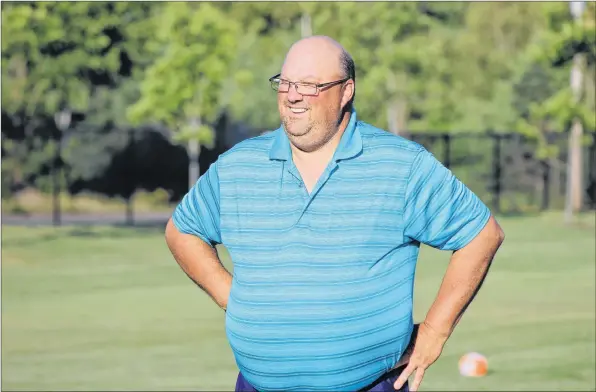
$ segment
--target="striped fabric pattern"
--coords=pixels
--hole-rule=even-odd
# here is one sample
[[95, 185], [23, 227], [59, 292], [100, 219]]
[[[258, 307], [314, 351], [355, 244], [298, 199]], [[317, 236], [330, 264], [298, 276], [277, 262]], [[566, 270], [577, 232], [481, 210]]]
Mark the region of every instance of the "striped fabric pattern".
[[226, 314], [226, 332], [238, 366], [247, 381], [260, 391], [284, 390], [345, 391], [363, 388], [392, 368], [402, 354], [412, 331], [413, 287], [420, 242], [445, 250], [456, 250], [470, 242], [486, 224], [491, 212], [476, 196], [422, 146], [359, 121], [354, 111], [333, 159], [312, 192], [308, 193], [291, 158], [290, 143], [282, 129], [241, 142], [220, 157], [199, 180], [174, 211], [173, 221], [181, 232], [198, 236], [211, 245], [224, 243], [234, 263], [233, 283]]

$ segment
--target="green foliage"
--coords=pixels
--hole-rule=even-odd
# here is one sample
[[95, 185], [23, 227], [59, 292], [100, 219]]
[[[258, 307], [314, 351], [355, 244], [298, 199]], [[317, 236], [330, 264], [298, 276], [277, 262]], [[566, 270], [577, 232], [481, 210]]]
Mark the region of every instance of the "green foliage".
[[277, 105], [276, 94], [270, 87], [267, 79], [280, 71], [285, 55], [291, 44], [300, 38], [298, 22], [302, 12], [302, 8], [317, 5], [316, 3], [248, 3], [227, 3], [225, 8], [230, 20], [236, 21], [241, 27], [241, 34], [238, 40], [237, 50], [230, 66], [230, 72], [222, 87], [221, 104], [227, 108], [234, 118], [247, 123], [259, 129], [269, 129], [278, 128], [280, 119], [276, 109]]
[[105, 126], [89, 126], [73, 135], [70, 139], [64, 152], [63, 159], [70, 164], [71, 169], [69, 173], [71, 179], [90, 180], [107, 169], [111, 162], [114, 154], [125, 149], [131, 137], [129, 133], [121, 130], [113, 131]]
[[[588, 2], [580, 20], [572, 20], [568, 3], [530, 2], [455, 3], [437, 2], [338, 3], [334, 2], [145, 3], [137, 2], [14, 2], [2, 4], [2, 111], [24, 134], [13, 136], [3, 129], [3, 143], [10, 141], [3, 157], [3, 181], [20, 181], [36, 173], [47, 173], [57, 133], [49, 126], [56, 111], [67, 107], [84, 115], [84, 122], [73, 128], [76, 134], [65, 146], [64, 158], [72, 167], [73, 175], [88, 179], [107, 166], [117, 150], [123, 149], [128, 129], [159, 122], [173, 132], [180, 143], [196, 137], [204, 146], [214, 144], [213, 124], [225, 110], [236, 121], [258, 130], [271, 129], [279, 125], [275, 94], [266, 79], [279, 71], [289, 46], [301, 37], [301, 17], [309, 15], [313, 34], [330, 35], [346, 47], [356, 60], [357, 82], [355, 106], [363, 119], [383, 128], [399, 132], [519, 132], [538, 141], [540, 156], [549, 157], [558, 153], [548, 142], [547, 133], [567, 131], [572, 120], [579, 117], [587, 131], [596, 129], [596, 3]], [[572, 58], [580, 54], [583, 65], [583, 91], [579, 97], [572, 97], [569, 85]]]
[[[415, 112], [424, 112], [425, 81], [431, 72], [429, 59], [432, 55], [426, 50], [434, 41], [433, 29], [439, 29], [448, 25], [431, 17], [417, 3], [393, 3], [354, 3], [344, 4], [328, 3], [326, 11], [312, 15], [315, 33], [326, 34], [336, 37], [355, 58], [357, 69], [357, 81], [355, 105], [364, 117], [382, 127], [390, 127], [387, 117], [398, 118], [403, 123], [397, 128], [404, 128], [411, 114]], [[389, 117], [387, 111], [394, 111]], [[350, 23], [341, 22], [349, 19]]]
[[[267, 77], [279, 70], [286, 50], [300, 35], [300, 19], [303, 14], [310, 14], [314, 34], [328, 34], [340, 41], [355, 56], [358, 73], [357, 106], [363, 116], [383, 127], [389, 127], [387, 110], [395, 106], [403, 127], [412, 130], [482, 131], [490, 129], [511, 130], [521, 115], [527, 117], [529, 101], [544, 93], [521, 89], [537, 65], [549, 61], [559, 68], [569, 62], [574, 53], [584, 53], [588, 69], [594, 62], [596, 47], [594, 25], [594, 4], [589, 1], [581, 23], [573, 23], [566, 3], [344, 3], [150, 3], [92, 3], [11, 3], [3, 5], [3, 101], [6, 112], [51, 113], [65, 105], [88, 113], [91, 122], [100, 123], [110, 120], [117, 124], [161, 122], [182, 134], [193, 118], [210, 125], [225, 107], [236, 117], [258, 127], [276, 125], [275, 98], [267, 84]], [[118, 58], [124, 51], [134, 64], [132, 75], [114, 77], [115, 85], [90, 87], [84, 72], [109, 72], [116, 76], [121, 65]], [[559, 81], [552, 83], [552, 65], [538, 65], [550, 97], [561, 87]], [[104, 31], [112, 26], [116, 27], [124, 39], [112, 43]]]
[[[150, 121], [160, 122], [175, 131], [180, 131], [185, 138], [197, 137], [203, 142], [212, 142], [212, 133], [205, 130], [206, 124], [215, 120], [221, 109], [219, 97], [222, 84], [229, 74], [230, 64], [235, 54], [239, 32], [237, 24], [229, 20], [219, 6], [211, 3], [166, 3], [160, 13], [161, 22], [154, 33], [152, 46], [159, 49], [159, 54], [153, 63], [149, 66], [141, 83], [141, 99], [130, 108], [129, 117], [135, 124]], [[199, 129], [189, 128], [189, 123], [194, 119], [204, 124]]]
[[596, 62], [596, 2], [585, 2], [585, 9], [579, 20], [573, 20], [570, 14], [569, 8], [567, 4], [555, 3], [559, 6], [551, 5], [548, 11], [550, 19], [549, 29], [545, 33], [544, 40], [547, 44], [539, 48], [537, 52], [545, 61], [549, 61], [556, 66], [561, 66], [569, 63], [575, 54], [582, 54], [587, 58], [587, 67], [593, 67]]
[[[48, 180], [43, 178], [49, 171], [57, 142], [48, 140], [61, 138], [53, 129], [53, 117], [57, 110], [67, 109], [85, 116], [85, 123], [77, 125], [72, 122], [71, 131], [77, 132], [101, 129], [107, 124], [116, 132], [127, 125], [124, 109], [138, 96], [138, 80], [142, 75], [138, 72], [151, 58], [151, 54], [143, 49], [153, 19], [149, 18], [151, 7], [140, 3], [110, 3], [106, 2], [70, 3], [39, 2], [35, 3], [2, 3], [2, 111], [16, 124], [20, 123], [24, 130], [23, 138], [17, 137], [3, 162], [13, 162], [11, 173], [3, 172], [14, 182], [47, 184]], [[103, 167], [102, 162], [109, 162], [115, 149], [104, 148], [104, 142], [74, 146], [64, 144], [63, 158], [72, 168], [70, 174], [74, 177], [91, 169], [95, 175]], [[100, 139], [106, 135], [98, 134]]]
[[3, 3], [2, 18], [2, 94], [3, 110], [8, 113], [16, 113], [22, 111], [29, 116], [44, 114], [52, 115], [63, 108], [84, 112], [88, 109], [91, 89], [87, 74], [100, 71], [117, 72], [119, 65], [119, 49], [110, 47], [110, 39], [105, 33], [105, 27], [116, 23], [118, 17], [109, 10], [108, 4], [100, 2], [62, 3], [47, 2], [25, 3]]
[[[545, 132], [566, 132], [574, 119], [579, 119], [587, 131], [594, 131], [596, 127], [596, 108], [594, 102], [594, 76], [596, 53], [595, 6], [594, 2], [588, 2], [582, 17], [577, 21], [572, 19], [567, 4], [557, 3], [547, 3], [544, 13], [548, 21], [547, 27], [542, 31], [535, 46], [528, 51], [528, 57], [532, 64], [522, 76], [518, 86], [527, 85], [524, 90], [528, 93], [525, 102], [519, 101], [521, 108], [516, 130], [531, 138], [536, 138], [539, 142], [538, 156], [549, 157], [557, 156], [559, 152], [555, 146], [549, 144], [545, 137]], [[580, 56], [580, 65], [584, 79], [578, 96], [573, 93], [569, 84], [570, 75], [573, 59], [576, 55]]]

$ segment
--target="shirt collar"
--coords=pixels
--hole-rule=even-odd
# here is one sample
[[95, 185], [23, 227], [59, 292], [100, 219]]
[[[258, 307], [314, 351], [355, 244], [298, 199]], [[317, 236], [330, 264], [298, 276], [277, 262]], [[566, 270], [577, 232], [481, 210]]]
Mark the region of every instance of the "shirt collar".
[[[338, 146], [334, 155], [334, 160], [337, 161], [354, 157], [361, 152], [363, 147], [361, 134], [358, 129], [358, 123], [356, 111], [352, 110], [349, 122], [341, 138]], [[272, 160], [290, 160], [291, 154], [290, 142], [282, 125], [274, 132], [275, 136], [270, 150], [269, 157]]]

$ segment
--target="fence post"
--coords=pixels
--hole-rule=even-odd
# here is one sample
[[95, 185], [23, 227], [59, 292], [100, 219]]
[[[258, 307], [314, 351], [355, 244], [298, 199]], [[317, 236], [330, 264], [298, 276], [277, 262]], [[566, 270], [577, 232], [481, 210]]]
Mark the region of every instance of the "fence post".
[[[135, 186], [134, 190], [131, 192], [125, 200], [126, 204], [125, 208], [126, 224], [131, 227], [135, 225], [134, 212], [134, 199], [137, 187]], [[134, 152], [135, 145], [136, 143], [135, 132], [133, 128], [128, 128], [127, 133], [128, 139], [128, 143], [127, 148]], [[139, 173], [136, 164], [132, 171], [134, 174], [135, 182], [138, 181]]]
[[589, 149], [588, 180], [588, 192], [590, 192], [590, 208], [595, 209], [596, 207], [596, 131], [592, 135], [592, 143]]
[[125, 200], [126, 204], [126, 225], [130, 226], [134, 226], [134, 207], [133, 209], [134, 192]]
[[61, 226], [61, 206], [60, 197], [61, 191], [60, 176], [61, 172], [61, 167], [60, 140], [56, 144], [56, 150], [53, 158], [52, 173], [52, 180], [53, 184], [52, 189], [52, 197], [53, 201], [52, 218], [53, 226]]
[[500, 207], [501, 185], [501, 135], [497, 134], [493, 134], [494, 143], [493, 146], [493, 181], [494, 185], [493, 200], [492, 202], [493, 206], [493, 210], [497, 213], [501, 213]]
[[551, 190], [550, 181], [550, 166], [547, 160], [542, 160], [543, 176], [543, 191], [542, 197], [541, 210], [544, 211], [548, 209], [550, 204], [550, 188]]
[[444, 135], [443, 133], [444, 151], [444, 166], [448, 169], [450, 169], [451, 163], [451, 153], [450, 149], [451, 141], [451, 135], [446, 133]]

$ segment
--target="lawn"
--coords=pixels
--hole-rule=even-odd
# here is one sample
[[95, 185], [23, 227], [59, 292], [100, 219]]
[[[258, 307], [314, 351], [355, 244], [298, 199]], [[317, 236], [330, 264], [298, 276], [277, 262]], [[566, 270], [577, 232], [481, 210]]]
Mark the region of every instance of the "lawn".
[[[169, 254], [159, 228], [66, 227], [61, 229], [2, 227], [2, 390], [233, 390], [237, 369], [224, 335], [223, 314], [179, 269]], [[561, 222], [561, 214], [548, 214], [538, 217], [501, 219], [507, 236], [484, 287], [449, 341], [441, 357], [428, 371], [421, 390], [595, 390], [595, 216], [585, 216], [581, 225], [566, 227]], [[448, 262], [449, 254], [424, 247], [417, 269], [415, 303], [417, 321], [422, 317], [432, 301]], [[487, 377], [476, 379], [465, 379], [456, 372], [459, 356], [470, 351], [477, 351], [487, 356], [490, 370]], [[231, 268], [224, 249], [220, 249], [226, 265]]]

